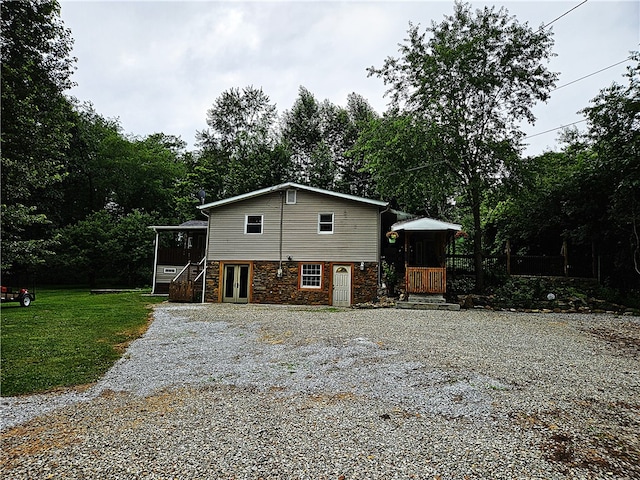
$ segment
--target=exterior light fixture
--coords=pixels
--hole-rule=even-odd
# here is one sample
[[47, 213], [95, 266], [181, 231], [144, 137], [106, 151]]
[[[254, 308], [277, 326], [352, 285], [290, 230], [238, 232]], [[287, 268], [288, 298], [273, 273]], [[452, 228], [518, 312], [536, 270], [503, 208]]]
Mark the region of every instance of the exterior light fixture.
[[360, 270], [363, 271], [365, 270], [365, 265], [364, 261], [361, 261], [360, 266]]

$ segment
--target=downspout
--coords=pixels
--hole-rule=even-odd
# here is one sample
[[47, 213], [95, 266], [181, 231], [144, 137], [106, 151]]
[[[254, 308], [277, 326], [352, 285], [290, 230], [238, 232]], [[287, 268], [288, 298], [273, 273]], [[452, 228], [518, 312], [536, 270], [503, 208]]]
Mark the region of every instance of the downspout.
[[279, 258], [278, 277], [282, 277], [282, 268], [283, 246], [283, 218], [285, 197], [285, 193], [281, 189], [280, 194], [281, 199], [280, 218], [279, 243]]
[[205, 300], [207, 271], [208, 257], [208, 250], [210, 238], [209, 232], [210, 224], [210, 219], [208, 214], [201, 210], [201, 212], [207, 219], [207, 225], [205, 243], [205, 252], [203, 272], [203, 282], [201, 300], [202, 304], [206, 303]]

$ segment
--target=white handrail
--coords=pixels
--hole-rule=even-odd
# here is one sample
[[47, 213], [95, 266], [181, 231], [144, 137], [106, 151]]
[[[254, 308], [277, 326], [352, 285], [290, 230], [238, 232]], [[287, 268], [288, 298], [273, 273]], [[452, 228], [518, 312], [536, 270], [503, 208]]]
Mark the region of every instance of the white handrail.
[[183, 269], [172, 279], [172, 283], [173, 282], [177, 281], [180, 276], [191, 266], [191, 262], [188, 262]]

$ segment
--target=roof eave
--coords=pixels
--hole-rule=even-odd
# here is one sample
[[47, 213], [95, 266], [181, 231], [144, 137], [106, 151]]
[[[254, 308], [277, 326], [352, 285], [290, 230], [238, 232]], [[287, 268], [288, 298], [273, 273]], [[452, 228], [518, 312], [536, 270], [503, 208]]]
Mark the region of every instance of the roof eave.
[[340, 193], [303, 185], [292, 182], [288, 182], [282, 184], [258, 190], [199, 206], [197, 207], [203, 211], [212, 209], [221, 206], [242, 201], [252, 198], [275, 192], [282, 191], [289, 189], [296, 189], [303, 190], [331, 196], [348, 200], [382, 207], [387, 207], [389, 202], [369, 199], [362, 197], [358, 197], [353, 195]]

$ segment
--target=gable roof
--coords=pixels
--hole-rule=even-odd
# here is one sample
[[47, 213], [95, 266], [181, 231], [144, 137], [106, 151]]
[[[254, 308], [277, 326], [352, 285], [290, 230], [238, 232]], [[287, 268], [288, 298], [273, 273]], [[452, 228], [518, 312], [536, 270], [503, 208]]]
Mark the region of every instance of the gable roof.
[[425, 217], [421, 218], [398, 222], [391, 226], [391, 231], [399, 231], [403, 230], [408, 231], [434, 231], [453, 230], [458, 231], [462, 229], [461, 225], [441, 221]]
[[348, 194], [340, 193], [313, 187], [303, 185], [292, 182], [288, 182], [282, 184], [250, 192], [240, 195], [198, 206], [199, 210], [208, 210], [225, 205], [242, 201], [248, 199], [257, 197], [271, 193], [291, 189], [302, 190], [321, 194], [380, 207], [387, 207], [389, 203], [382, 201], [369, 199]]

